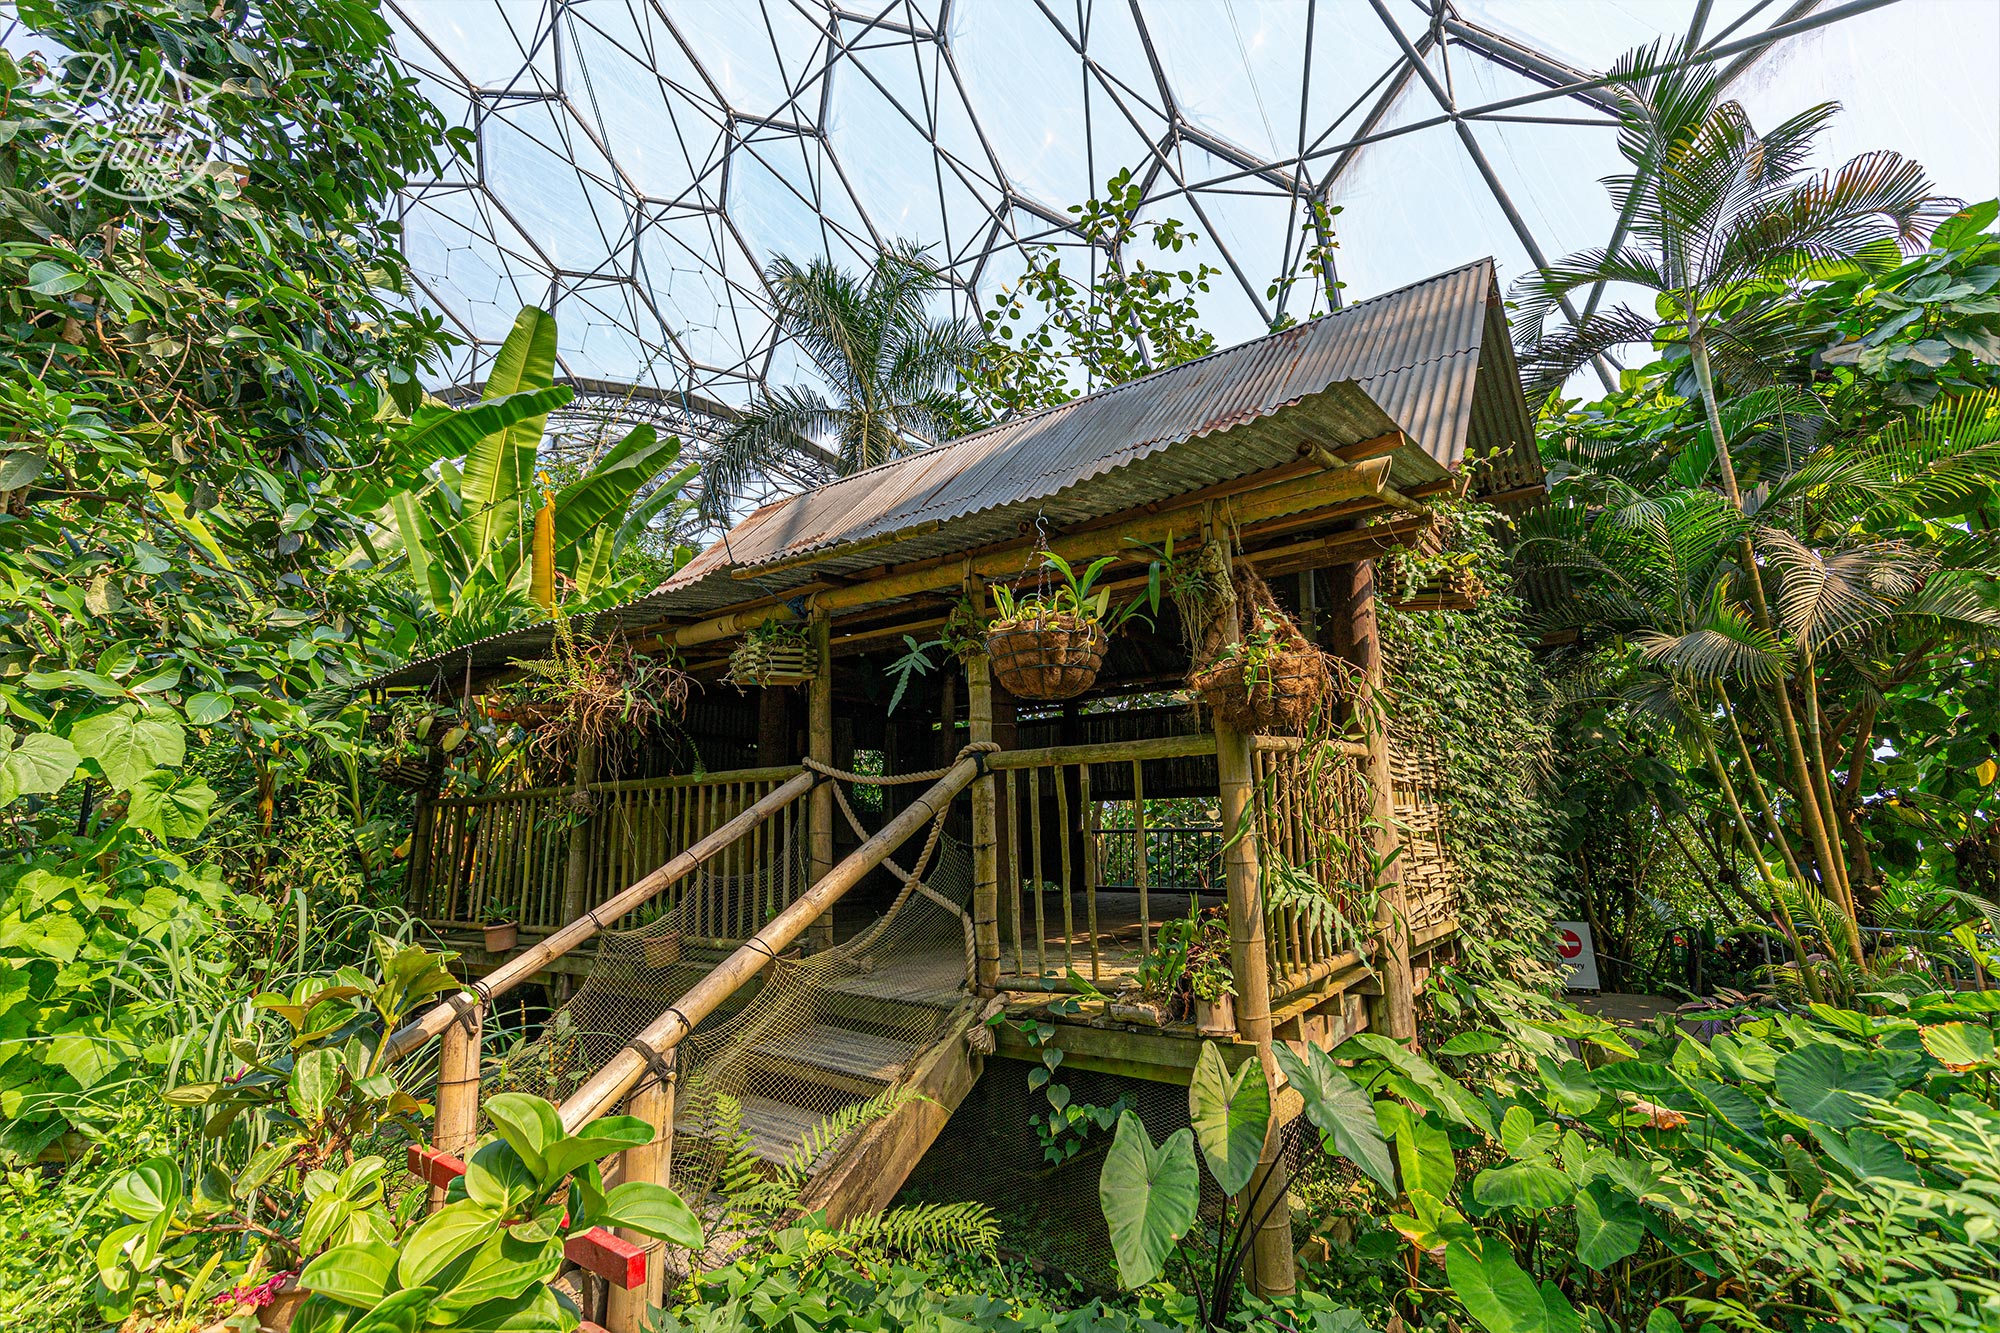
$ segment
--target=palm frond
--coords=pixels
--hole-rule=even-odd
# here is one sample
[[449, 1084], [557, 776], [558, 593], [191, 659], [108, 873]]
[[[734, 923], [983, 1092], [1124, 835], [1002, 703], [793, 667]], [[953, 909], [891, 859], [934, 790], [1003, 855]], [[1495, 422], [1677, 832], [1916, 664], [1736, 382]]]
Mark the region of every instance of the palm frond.
[[1780, 578], [1775, 603], [1784, 633], [1814, 649], [1840, 633], [1887, 617], [1897, 603], [1915, 590], [1924, 561], [1906, 542], [1885, 541], [1830, 551], [1818, 550], [1781, 529], [1763, 526], [1756, 535], [1757, 546]]
[[1637, 634], [1632, 639], [1646, 659], [1663, 667], [1679, 678], [1704, 685], [1737, 681], [1760, 686], [1776, 684], [1786, 676], [1791, 658], [1775, 632], [1756, 627], [1743, 609], [1727, 601], [1719, 592], [1707, 605], [1701, 622], [1679, 635], [1656, 631]]

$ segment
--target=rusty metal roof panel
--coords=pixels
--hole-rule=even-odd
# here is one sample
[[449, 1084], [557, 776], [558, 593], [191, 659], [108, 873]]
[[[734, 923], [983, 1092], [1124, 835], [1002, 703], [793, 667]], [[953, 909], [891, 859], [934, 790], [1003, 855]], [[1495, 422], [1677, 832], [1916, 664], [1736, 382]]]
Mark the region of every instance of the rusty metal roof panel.
[[[1305, 442], [1337, 447], [1400, 429], [1422, 453], [1398, 456], [1398, 482], [1437, 476], [1461, 463], [1469, 444], [1512, 446], [1495, 478], [1540, 477], [1490, 258], [1242, 345], [977, 432], [758, 509], [649, 596], [595, 617], [594, 633], [707, 615], [762, 597], [786, 595], [823, 572], [838, 574], [962, 552], [1015, 537], [1040, 517], [1056, 528], [1181, 495], [1290, 461]], [[418, 683], [449, 663], [478, 672], [545, 648], [552, 632], [547, 625], [516, 631], [385, 676], [375, 684]]]

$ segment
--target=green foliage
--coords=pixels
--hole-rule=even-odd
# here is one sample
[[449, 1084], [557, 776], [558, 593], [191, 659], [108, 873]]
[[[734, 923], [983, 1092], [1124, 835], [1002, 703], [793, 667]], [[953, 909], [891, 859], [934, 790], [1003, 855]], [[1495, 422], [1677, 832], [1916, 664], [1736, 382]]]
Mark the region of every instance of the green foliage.
[[[964, 390], [982, 416], [997, 419], [1062, 403], [1076, 396], [1202, 356], [1216, 349], [1214, 337], [1201, 327], [1197, 298], [1220, 271], [1204, 262], [1189, 268], [1152, 267], [1142, 255], [1141, 232], [1162, 261], [1199, 241], [1198, 235], [1176, 219], [1139, 223], [1144, 191], [1127, 168], [1106, 182], [1104, 197], [1069, 207], [1077, 230], [1094, 244], [1086, 250], [1094, 269], [1081, 274], [1064, 267], [1065, 259], [1053, 245], [1029, 251], [1026, 271], [1018, 282], [997, 292], [983, 319], [986, 343], [963, 361]], [[1112, 256], [1101, 272], [1094, 267], [1100, 253]]]

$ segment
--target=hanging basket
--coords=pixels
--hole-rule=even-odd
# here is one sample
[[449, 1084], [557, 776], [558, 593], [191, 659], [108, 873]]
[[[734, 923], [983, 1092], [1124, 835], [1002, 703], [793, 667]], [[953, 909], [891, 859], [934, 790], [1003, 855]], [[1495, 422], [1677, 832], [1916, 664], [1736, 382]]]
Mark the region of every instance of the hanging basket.
[[782, 640], [749, 638], [733, 650], [730, 657], [730, 680], [739, 687], [756, 686], [762, 687], [798, 685], [812, 681], [817, 675], [816, 657], [810, 644], [800, 640]]
[[435, 749], [427, 749], [422, 756], [395, 755], [383, 758], [378, 765], [378, 775], [385, 784], [407, 790], [420, 791], [430, 787], [442, 771], [442, 753]]
[[1438, 610], [1467, 611], [1474, 609], [1487, 594], [1485, 585], [1475, 572], [1469, 569], [1453, 569], [1444, 571], [1407, 596], [1393, 603], [1396, 609], [1404, 611]]
[[1249, 630], [1243, 643], [1221, 643], [1218, 630], [1206, 641], [1204, 659], [1189, 673], [1188, 682], [1219, 719], [1241, 732], [1264, 735], [1303, 735], [1315, 711], [1333, 694], [1333, 681], [1326, 657], [1276, 605], [1265, 583], [1246, 567], [1238, 573], [1235, 589], [1239, 613]]
[[998, 625], [987, 633], [986, 648], [995, 676], [1007, 691], [1018, 698], [1046, 701], [1070, 699], [1087, 691], [1094, 684], [1109, 642], [1101, 624], [1069, 614], [1055, 614]]

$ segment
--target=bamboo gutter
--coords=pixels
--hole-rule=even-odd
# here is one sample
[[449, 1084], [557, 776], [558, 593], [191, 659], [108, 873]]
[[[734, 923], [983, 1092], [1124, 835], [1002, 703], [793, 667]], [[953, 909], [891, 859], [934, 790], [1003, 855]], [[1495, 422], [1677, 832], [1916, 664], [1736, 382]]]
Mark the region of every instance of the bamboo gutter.
[[610, 1111], [650, 1068], [666, 1060], [682, 1039], [757, 973], [798, 939], [825, 912], [917, 830], [934, 820], [983, 770], [983, 754], [963, 756], [934, 784], [870, 839], [848, 856], [698, 982], [586, 1082], [560, 1109], [563, 1129], [571, 1134]]
[[617, 895], [547, 937], [469, 988], [438, 1004], [391, 1036], [385, 1046], [384, 1062], [394, 1062], [409, 1055], [452, 1024], [463, 1006], [490, 1002], [538, 974], [550, 964], [691, 873], [699, 865], [813, 787], [821, 778], [817, 773], [803, 771]]

